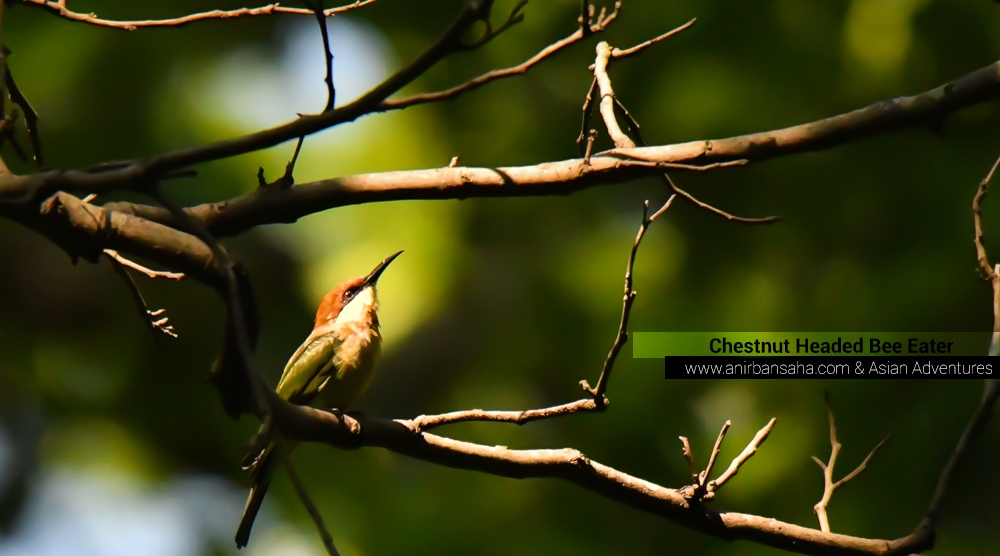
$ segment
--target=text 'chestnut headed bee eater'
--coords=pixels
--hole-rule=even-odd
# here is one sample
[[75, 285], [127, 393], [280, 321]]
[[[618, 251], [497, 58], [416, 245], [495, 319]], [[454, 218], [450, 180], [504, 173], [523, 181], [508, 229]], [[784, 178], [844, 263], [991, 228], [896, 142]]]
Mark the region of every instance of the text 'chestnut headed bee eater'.
[[[346, 409], [371, 385], [381, 345], [377, 308], [376, 283], [384, 270], [402, 251], [385, 258], [369, 275], [355, 277], [339, 285], [324, 297], [317, 312], [314, 329], [288, 361], [277, 387], [277, 393], [289, 402], [299, 405], [309, 404]], [[255, 517], [259, 510], [274, 471], [273, 442], [269, 442], [266, 446], [250, 452], [244, 460], [245, 467], [251, 469], [254, 481], [235, 540], [238, 548], [246, 546]]]

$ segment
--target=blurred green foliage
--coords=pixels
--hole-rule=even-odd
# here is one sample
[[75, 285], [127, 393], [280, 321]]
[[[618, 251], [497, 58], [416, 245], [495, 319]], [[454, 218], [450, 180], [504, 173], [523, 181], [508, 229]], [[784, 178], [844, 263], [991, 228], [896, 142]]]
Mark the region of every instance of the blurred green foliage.
[[[576, 399], [579, 379], [595, 380], [617, 326], [623, 270], [645, 199], [662, 203], [666, 191], [653, 179], [561, 197], [394, 203], [342, 208], [225, 241], [252, 272], [264, 317], [257, 362], [272, 383], [309, 328], [320, 295], [399, 248], [408, 250], [380, 281], [385, 355], [375, 384], [358, 409], [397, 418], [464, 408], [529, 408]], [[443, 166], [455, 154], [468, 166], [528, 164], [572, 157], [596, 40], [627, 48], [697, 16], [696, 27], [610, 69], [615, 89], [652, 144], [722, 137], [797, 124], [938, 85], [996, 60], [1000, 44], [1000, 7], [984, 0], [775, 0], [760, 2], [626, 0], [621, 18], [601, 37], [562, 53], [524, 76], [497, 83], [449, 103], [376, 116], [307, 139], [295, 177], [301, 182], [351, 173]], [[649, 232], [637, 262], [632, 330], [988, 330], [992, 322], [989, 285], [977, 276], [970, 207], [977, 184], [1000, 152], [995, 103], [949, 117], [942, 136], [916, 129], [748, 167], [674, 176], [682, 187], [725, 210], [748, 216], [784, 215], [785, 221], [765, 228], [735, 225], [679, 201]], [[37, 438], [37, 467], [27, 475], [27, 496], [55, 472], [137, 481], [151, 497], [186, 476], [206, 474], [245, 485], [238, 463], [256, 422], [227, 419], [204, 375], [221, 341], [222, 305], [212, 292], [193, 282], [138, 281], [152, 306], [165, 308], [181, 337], [157, 342], [138, 319], [127, 288], [107, 265], [72, 264], [53, 244], [7, 221], [0, 221], [0, 414], [11, 438], [26, 430], [25, 462]], [[829, 515], [834, 532], [880, 538], [902, 537], [920, 520], [939, 472], [982, 391], [980, 381], [665, 381], [657, 360], [633, 360], [626, 349], [610, 385], [611, 410], [526, 425], [460, 425], [444, 432], [455, 437], [516, 448], [571, 446], [617, 469], [672, 487], [688, 483], [677, 435], [688, 435], [701, 462], [726, 418], [734, 422], [720, 458], [732, 458], [771, 416], [779, 418], [769, 441], [712, 505], [816, 527], [812, 506], [821, 497], [822, 476], [808, 456], [830, 453], [822, 391], [831, 390], [842, 442], [841, 472], [848, 473], [889, 429], [895, 434], [863, 474], [834, 496]], [[202, 22], [179, 28], [121, 31], [68, 22], [16, 3], [4, 10], [4, 36], [19, 85], [38, 110], [48, 162], [59, 169], [145, 155], [231, 136], [322, 107], [295, 105], [301, 85], [287, 74], [297, 35], [311, 32], [317, 58], [321, 47], [310, 17], [283, 16]], [[555, 480], [516, 481], [416, 462], [374, 449], [349, 452], [304, 445], [293, 455], [343, 554], [470, 554], [617, 553], [775, 554], [769, 547], [716, 541]], [[952, 487], [934, 554], [1000, 554], [999, 425], [993, 421]], [[451, 56], [406, 90], [441, 89], [492, 68], [520, 62], [574, 29], [578, 0], [531, 1], [524, 22], [479, 51]], [[370, 36], [365, 53], [394, 70], [434, 39], [461, 3], [381, 0], [345, 17]], [[199, 167], [199, 178], [169, 182], [168, 192], [186, 204], [214, 201], [253, 190], [258, 165], [275, 178], [294, 147], [288, 145]], [[322, 548], [283, 473], [270, 494], [271, 527], [255, 531], [250, 550], [275, 551], [293, 540], [316, 554]], [[192, 12], [243, 7], [235, 0], [146, 3], [78, 0], [69, 7], [115, 19], [170, 17]], [[987, 250], [1000, 260], [1000, 210], [985, 200]], [[3, 157], [16, 173], [32, 171], [5, 146]], [[225, 538], [205, 550], [232, 552]], [[498, 16], [514, 2], [499, 1]]]

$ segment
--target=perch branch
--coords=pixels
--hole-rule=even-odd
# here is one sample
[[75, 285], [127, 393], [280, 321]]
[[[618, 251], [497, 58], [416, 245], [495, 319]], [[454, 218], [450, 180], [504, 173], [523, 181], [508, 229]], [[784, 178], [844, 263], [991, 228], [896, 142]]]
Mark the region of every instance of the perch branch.
[[823, 532], [763, 517], [730, 512], [717, 512], [699, 504], [693, 504], [677, 491], [627, 474], [592, 460], [573, 448], [514, 450], [501, 446], [487, 446], [450, 439], [419, 430], [419, 426], [410, 421], [369, 419], [359, 414], [352, 415], [336, 414], [275, 400], [272, 406], [275, 423], [290, 440], [320, 442], [341, 448], [381, 447], [402, 455], [448, 467], [473, 470], [510, 478], [546, 477], [563, 479], [644, 512], [657, 515], [723, 540], [745, 539], [797, 553], [822, 556], [905, 555], [930, 547], [930, 539], [921, 533], [894, 540], [866, 539]]

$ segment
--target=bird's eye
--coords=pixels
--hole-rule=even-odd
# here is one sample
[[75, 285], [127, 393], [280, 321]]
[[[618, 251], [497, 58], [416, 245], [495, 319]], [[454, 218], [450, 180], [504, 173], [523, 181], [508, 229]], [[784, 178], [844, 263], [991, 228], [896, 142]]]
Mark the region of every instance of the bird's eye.
[[345, 301], [349, 300], [354, 297], [354, 293], [352, 290], [348, 290], [344, 292], [343, 297]]

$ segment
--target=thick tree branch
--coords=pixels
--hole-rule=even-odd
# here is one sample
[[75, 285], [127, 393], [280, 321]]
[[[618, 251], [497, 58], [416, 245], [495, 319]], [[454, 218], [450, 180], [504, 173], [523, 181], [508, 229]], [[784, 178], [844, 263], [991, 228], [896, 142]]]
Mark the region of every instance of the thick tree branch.
[[[592, 186], [616, 184], [659, 173], [663, 169], [653, 163], [680, 163], [703, 164], [741, 160], [757, 162], [776, 157], [826, 149], [863, 138], [935, 122], [953, 112], [1000, 96], [1000, 61], [949, 83], [917, 95], [882, 101], [852, 112], [788, 128], [722, 139], [607, 151], [590, 157], [551, 162], [531, 166], [486, 168], [456, 167], [353, 175], [297, 185], [280, 191], [256, 192], [226, 201], [201, 205], [187, 209], [188, 213], [203, 222], [208, 230], [220, 237], [237, 235], [259, 225], [292, 222], [303, 216], [336, 207], [363, 203], [419, 199], [462, 199], [476, 197], [512, 197], [569, 194]], [[170, 214], [161, 209], [131, 204], [112, 204], [111, 208], [132, 213], [159, 222], [171, 222]], [[646, 166], [630, 164], [631, 157], [651, 163]], [[23, 190], [25, 185], [11, 186], [7, 190]], [[5, 188], [0, 184], [0, 199]]]
[[139, 256], [190, 276], [216, 289], [224, 283], [222, 272], [209, 247], [196, 237], [173, 228], [128, 214], [108, 210], [82, 201], [71, 194], [60, 192], [44, 202], [37, 217], [30, 220], [15, 218], [50, 239], [65, 250], [74, 260], [81, 258], [94, 262], [109, 249]]
[[[229, 19], [252, 16], [262, 16], [281, 13], [296, 14], [312, 14], [312, 10], [297, 8], [285, 7], [275, 3], [256, 8], [242, 8], [234, 10], [213, 10], [170, 19], [152, 20], [120, 21], [102, 19], [93, 13], [80, 13], [71, 11], [67, 7], [67, 0], [18, 0], [20, 3], [44, 9], [64, 19], [94, 25], [131, 31], [144, 27], [177, 27], [199, 21], [214, 19]], [[327, 9], [323, 13], [327, 16], [352, 10], [372, 3], [377, 0], [359, 0], [351, 4], [339, 7]]]
[[860, 538], [823, 532], [763, 517], [730, 512], [716, 512], [699, 503], [688, 500], [679, 492], [627, 474], [592, 460], [575, 449], [514, 450], [501, 446], [487, 446], [455, 440], [423, 432], [415, 422], [404, 420], [384, 420], [332, 413], [272, 400], [273, 417], [285, 436], [291, 440], [320, 442], [341, 448], [381, 447], [399, 454], [448, 467], [478, 471], [511, 478], [561, 478], [642, 511], [663, 517], [723, 540], [750, 540], [794, 552], [813, 555], [887, 555], [908, 554], [929, 547], [930, 538], [922, 532], [892, 541]]

